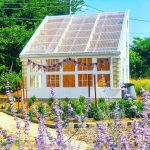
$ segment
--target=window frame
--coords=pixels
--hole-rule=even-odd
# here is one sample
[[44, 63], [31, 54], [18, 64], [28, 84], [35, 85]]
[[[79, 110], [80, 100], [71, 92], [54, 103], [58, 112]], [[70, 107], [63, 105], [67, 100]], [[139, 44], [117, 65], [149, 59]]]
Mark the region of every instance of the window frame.
[[[46, 87], [60, 87], [61, 76], [58, 74], [47, 74], [46, 77]], [[58, 80], [57, 78], [58, 76]], [[52, 81], [52, 85], [51, 83]], [[55, 78], [52, 78], [53, 77]]]
[[[80, 74], [79, 72], [78, 76], [78, 87], [88, 87], [89, 85], [88, 80], [88, 76], [91, 76], [89, 77], [90, 79], [90, 87], [93, 87], [93, 74], [88, 74], [90, 73], [84, 74]], [[81, 78], [80, 80], [79, 78], [80, 76]], [[85, 77], [86, 74], [86, 79]], [[81, 82], [81, 86], [80, 84]]]
[[[82, 64], [88, 64], [88, 66], [87, 67], [79, 65], [78, 64], [77, 71], [92, 71], [93, 70], [92, 66], [89, 65], [92, 64], [92, 59], [94, 59], [89, 57], [87, 58], [77, 58], [77, 61], [81, 63]], [[90, 61], [91, 62], [88, 61], [89, 59]]]
[[60, 61], [60, 59], [56, 59], [58, 58], [54, 59], [46, 59], [46, 63], [45, 61], [46, 65], [46, 72], [59, 72], [60, 70], [60, 66], [59, 65], [54, 68], [55, 67], [49, 68], [48, 67], [48, 66], [52, 66], [59, 63]]
[[[38, 75], [32, 74], [34, 75], [30, 75], [30, 88], [41, 88], [42, 86], [42, 75]], [[34, 78], [34, 79], [33, 80], [33, 78]]]
[[[76, 86], [76, 79], [75, 74], [63, 74], [62, 77], [63, 75], [62, 83], [63, 83], [62, 87], [65, 88], [75, 88]], [[65, 85], [64, 82], [65, 84], [64, 80], [64, 76], [73, 76], [74, 80], [73, 85], [74, 86], [63, 86]], [[73, 80], [69, 80], [72, 81], [73, 81]]]

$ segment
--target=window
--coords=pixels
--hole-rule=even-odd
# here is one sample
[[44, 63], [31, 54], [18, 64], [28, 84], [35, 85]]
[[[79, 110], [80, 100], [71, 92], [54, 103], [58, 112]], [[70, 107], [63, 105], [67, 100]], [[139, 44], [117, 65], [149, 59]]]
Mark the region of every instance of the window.
[[[57, 66], [55, 65], [59, 63], [59, 59], [47, 59], [46, 62], [46, 66], [50, 66], [52, 67], [47, 67], [46, 71], [49, 72], [60, 71], [60, 66], [59, 65]], [[54, 66], [54, 67], [53, 68], [53, 66]]]
[[[41, 64], [42, 66], [42, 64], [41, 60], [37, 60], [33, 61], [33, 62], [30, 66], [30, 71], [33, 72], [41, 72], [42, 68]], [[38, 66], [39, 64], [40, 66], [41, 67]]]
[[[93, 86], [93, 82], [92, 82], [92, 74], [80, 74], [78, 75], [78, 85], [79, 87], [87, 87], [90, 82], [90, 86]], [[88, 81], [88, 78], [89, 78], [89, 81]], [[89, 83], [88, 82], [89, 82]]]
[[63, 87], [75, 87], [75, 75], [63, 75]]
[[71, 61], [67, 62], [64, 62], [63, 67], [63, 71], [75, 71], [75, 64]]
[[108, 58], [97, 58], [97, 64], [98, 62], [97, 69], [98, 71], [102, 70], [105, 71], [110, 70], [110, 63]]
[[47, 75], [46, 78], [47, 87], [60, 87], [60, 75]]
[[30, 87], [33, 88], [40, 88], [41, 86], [41, 75], [34, 75], [30, 77]]
[[98, 87], [110, 87], [110, 74], [98, 74], [97, 77]]
[[[78, 58], [78, 62], [82, 63], [80, 64], [82, 65], [78, 65], [78, 71], [88, 70], [92, 70], [92, 66], [89, 65], [92, 64], [92, 58]], [[88, 64], [87, 68], [85, 65], [84, 67], [84, 64]]]

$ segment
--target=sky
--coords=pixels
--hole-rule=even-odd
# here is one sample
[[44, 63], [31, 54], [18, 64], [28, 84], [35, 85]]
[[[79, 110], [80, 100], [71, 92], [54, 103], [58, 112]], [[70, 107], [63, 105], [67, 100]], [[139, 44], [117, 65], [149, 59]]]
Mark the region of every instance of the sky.
[[[150, 0], [85, 0], [85, 2], [86, 4], [98, 9], [102, 10], [106, 12], [124, 11], [128, 11], [129, 9], [129, 18], [134, 18], [144, 20], [149, 20], [149, 22], [146, 22], [129, 20], [130, 27], [129, 29], [130, 43], [132, 43], [133, 38], [136, 37], [140, 37], [142, 38], [150, 36]], [[85, 7], [83, 7], [83, 11], [85, 12], [79, 12], [80, 14], [87, 13], [99, 13], [99, 11], [91, 8]]]

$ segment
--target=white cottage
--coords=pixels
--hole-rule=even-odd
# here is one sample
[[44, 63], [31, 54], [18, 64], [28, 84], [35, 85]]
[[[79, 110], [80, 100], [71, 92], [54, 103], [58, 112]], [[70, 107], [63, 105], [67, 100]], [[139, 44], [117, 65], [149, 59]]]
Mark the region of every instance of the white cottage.
[[50, 88], [51, 86], [55, 87], [56, 94], [58, 98], [63, 98], [67, 97], [72, 98], [77, 98], [81, 95], [88, 97], [90, 88], [90, 95], [93, 99], [95, 96], [95, 92], [94, 88], [96, 88], [96, 93], [97, 97], [112, 98], [121, 98], [121, 84], [129, 82], [129, 47], [128, 12], [116, 12], [112, 13], [105, 13], [93, 14], [77, 15], [55, 16], [46, 16], [21, 53], [20, 56], [23, 68], [24, 84], [26, 91], [27, 97], [30, 97], [34, 95], [38, 98], [50, 98]]

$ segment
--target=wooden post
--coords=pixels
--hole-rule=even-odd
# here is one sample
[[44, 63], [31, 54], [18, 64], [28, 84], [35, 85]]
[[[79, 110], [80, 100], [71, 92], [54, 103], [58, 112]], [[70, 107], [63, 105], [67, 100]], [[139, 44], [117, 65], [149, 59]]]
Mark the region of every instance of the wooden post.
[[90, 77], [88, 73], [88, 97], [90, 97]]
[[17, 94], [18, 104], [18, 111], [19, 109], [19, 100], [18, 87], [18, 81], [16, 81], [17, 90]]
[[22, 98], [25, 104], [25, 97], [24, 84], [24, 76], [22, 79], [22, 90], [23, 90], [22, 94]]
[[98, 104], [96, 94], [96, 76], [94, 74], [94, 86], [95, 98], [95, 104], [97, 107]]
[[28, 93], [27, 89], [28, 91], [27, 86], [27, 78], [25, 78], [26, 88], [25, 87], [26, 91], [26, 104], [28, 110]]

